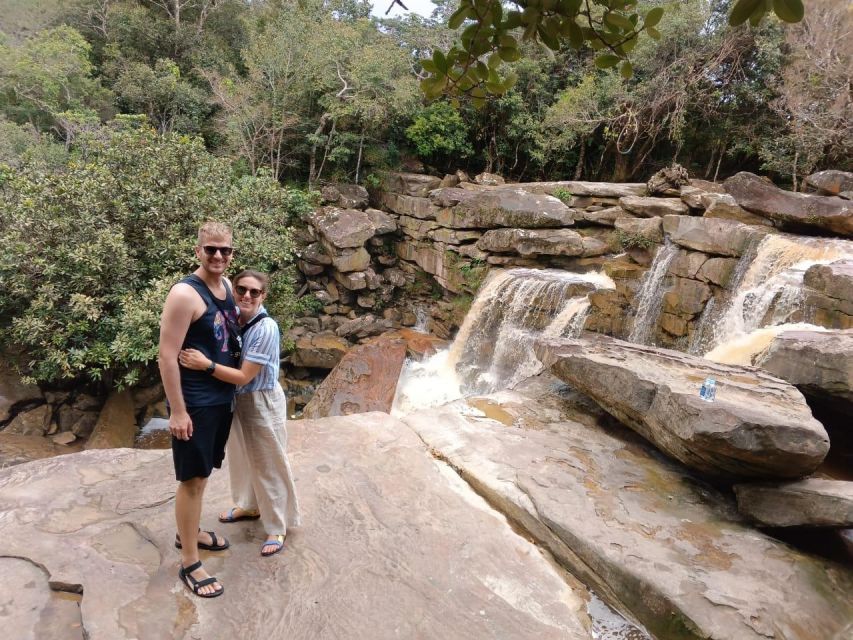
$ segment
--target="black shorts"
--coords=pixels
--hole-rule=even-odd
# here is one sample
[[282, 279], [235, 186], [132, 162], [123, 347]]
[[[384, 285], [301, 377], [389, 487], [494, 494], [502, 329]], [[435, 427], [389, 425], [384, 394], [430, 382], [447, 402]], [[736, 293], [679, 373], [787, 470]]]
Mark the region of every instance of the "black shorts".
[[186, 441], [172, 437], [172, 451], [176, 477], [178, 481], [209, 477], [213, 468], [220, 468], [225, 455], [225, 447], [230, 432], [232, 417], [232, 404], [228, 403], [219, 405], [199, 407], [187, 407], [193, 428], [192, 436]]

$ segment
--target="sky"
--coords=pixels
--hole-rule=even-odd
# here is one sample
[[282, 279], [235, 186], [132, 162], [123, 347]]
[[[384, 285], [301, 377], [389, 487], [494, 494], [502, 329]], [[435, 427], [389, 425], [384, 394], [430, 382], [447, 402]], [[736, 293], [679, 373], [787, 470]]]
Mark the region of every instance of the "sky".
[[[393, 17], [406, 14], [407, 12], [401, 9], [399, 4], [395, 4], [388, 16], [384, 16], [386, 11], [393, 0], [372, 0], [373, 4], [372, 15], [379, 17]], [[403, 4], [412, 12], [417, 13], [425, 17], [429, 17], [435, 7], [430, 0], [402, 0]]]

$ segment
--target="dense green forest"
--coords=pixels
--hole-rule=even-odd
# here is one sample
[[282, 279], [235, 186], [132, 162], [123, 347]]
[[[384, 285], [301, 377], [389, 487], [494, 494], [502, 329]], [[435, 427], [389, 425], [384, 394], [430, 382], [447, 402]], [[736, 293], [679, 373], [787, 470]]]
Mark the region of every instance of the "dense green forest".
[[[331, 180], [374, 185], [381, 170], [411, 167], [433, 171], [492, 171], [511, 179], [641, 180], [676, 160], [697, 177], [720, 179], [743, 169], [765, 173], [781, 184], [797, 189], [803, 176], [819, 168], [853, 169], [853, 72], [850, 4], [833, 0], [809, 0], [804, 21], [788, 26], [772, 17], [754, 25], [729, 26], [730, 0], [638, 1], [637, 10], [659, 36], [632, 39], [628, 74], [625, 64], [571, 39], [551, 39], [547, 20], [539, 37], [521, 38], [491, 59], [512, 85], [492, 82], [492, 66], [477, 65], [470, 71], [495, 88], [490, 98], [475, 91], [427, 100], [437, 82], [458, 35], [447, 24], [460, 21], [458, 0], [437, 0], [431, 17], [376, 18], [364, 0], [0, 0], [0, 247], [0, 343], [33, 379], [54, 384], [86, 380], [108, 387], [135, 383], [153, 370], [160, 305], [169, 286], [193, 267], [193, 232], [200, 221], [213, 216], [233, 223], [238, 251], [235, 267], [250, 266], [273, 273], [273, 310], [283, 325], [313, 301], [295, 294], [294, 245], [289, 229], [313, 206], [311, 189]], [[580, 0], [560, 0], [576, 11]]]
[[561, 47], [554, 51], [533, 40], [521, 42], [522, 58], [504, 65], [517, 80], [510, 90], [475, 109], [470, 100], [425, 102], [417, 84], [427, 76], [423, 59], [450, 47], [457, 34], [446, 25], [459, 3], [455, 0], [437, 0], [432, 17], [373, 18], [369, 3], [359, 0], [3, 0], [0, 54], [0, 157], [13, 164], [35, 154], [58, 163], [77, 137], [119, 114], [144, 114], [157, 131], [200, 135], [211, 152], [231, 160], [239, 172], [255, 174], [266, 168], [283, 181], [313, 184], [327, 180], [366, 181], [375, 171], [416, 157], [435, 170], [490, 170], [518, 180], [573, 178], [639, 181], [673, 160], [685, 165], [695, 177], [720, 178], [743, 168], [764, 172], [785, 185], [818, 168], [850, 168], [853, 156], [851, 85], [851, 8], [839, 0], [811, 0], [804, 21], [791, 26], [769, 18], [756, 27], [727, 25], [730, 0], [684, 0], [666, 3], [641, 0], [641, 15], [658, 5], [666, 10], [656, 27], [661, 39], [640, 38], [630, 55], [633, 75], [625, 81], [617, 69], [598, 69], [593, 49]]

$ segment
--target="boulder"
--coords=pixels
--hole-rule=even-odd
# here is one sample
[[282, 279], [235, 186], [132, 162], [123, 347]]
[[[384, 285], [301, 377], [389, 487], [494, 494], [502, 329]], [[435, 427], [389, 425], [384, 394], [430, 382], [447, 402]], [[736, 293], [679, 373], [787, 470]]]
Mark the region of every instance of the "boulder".
[[137, 429], [133, 399], [131, 392], [126, 390], [119, 392], [114, 392], [109, 396], [100, 413], [91, 435], [85, 446], [86, 449], [99, 449], [129, 447], [134, 445]]
[[365, 212], [373, 226], [375, 235], [384, 235], [382, 234], [392, 233], [397, 230], [397, 224], [392, 216], [378, 209], [368, 208]]
[[764, 217], [754, 214], [739, 206], [735, 200], [731, 195], [724, 193], [705, 193], [700, 198], [700, 202], [705, 211], [703, 215], [708, 218], [716, 218], [732, 220], [746, 224], [773, 227], [772, 221]]
[[672, 287], [663, 294], [663, 311], [669, 313], [685, 316], [696, 316], [704, 310], [706, 303], [711, 297], [710, 287], [705, 283], [690, 279], [674, 277]]
[[727, 287], [731, 281], [731, 277], [738, 262], [735, 258], [712, 257], [705, 261], [700, 268], [697, 274], [697, 278], [705, 282], [709, 282], [721, 287]]
[[640, 217], [661, 217], [667, 215], [689, 215], [689, 207], [679, 199], [675, 198], [643, 197], [644, 196], [627, 196], [619, 198], [619, 206], [630, 213]]
[[332, 369], [343, 357], [349, 349], [349, 342], [331, 333], [319, 334], [301, 337], [296, 342], [294, 351], [289, 357], [291, 364], [298, 367], [304, 367], [324, 369]]
[[475, 197], [475, 192], [460, 188], [442, 188], [434, 190], [430, 193], [429, 198], [430, 202], [437, 207], [446, 208], [455, 206], [461, 202], [468, 200]]
[[382, 192], [380, 199], [382, 206], [399, 215], [406, 215], [421, 219], [429, 219], [434, 220], [439, 208], [432, 203], [427, 197], [417, 197], [401, 195], [388, 192]]
[[741, 172], [725, 180], [724, 185], [727, 192], [732, 195], [740, 206], [754, 213], [778, 222], [795, 230], [812, 227], [847, 237], [853, 236], [853, 203], [838, 198], [790, 192], [783, 190], [755, 175], [747, 172]]
[[382, 175], [382, 184], [381, 188], [383, 191], [390, 192], [407, 196], [420, 197], [426, 197], [430, 191], [439, 187], [441, 183], [441, 179], [437, 177], [414, 173], [392, 172], [387, 172]]
[[707, 192], [700, 188], [689, 185], [684, 185], [679, 188], [679, 195], [682, 201], [692, 209], [704, 209], [701, 199], [703, 195], [707, 195]]
[[627, 236], [634, 238], [639, 238], [649, 242], [659, 244], [663, 242], [662, 222], [661, 218], [653, 218], [649, 219], [639, 218], [620, 218], [615, 221], [614, 225], [617, 231]]
[[433, 230], [439, 228], [438, 222], [428, 220], [423, 220], [406, 216], [400, 216], [399, 226], [401, 231], [406, 235], [416, 240], [422, 240], [426, 238], [428, 233]]
[[363, 186], [352, 184], [334, 184], [324, 186], [321, 190], [321, 195], [324, 202], [335, 204], [344, 209], [362, 209], [366, 207], [369, 199], [369, 195], [367, 191]]
[[376, 233], [370, 218], [365, 212], [354, 209], [341, 209], [333, 207], [326, 207], [314, 213], [311, 217], [311, 223], [321, 235], [327, 250], [331, 252], [337, 249], [358, 248], [362, 247], [366, 241]]
[[846, 329], [853, 328], [853, 260], [841, 260], [828, 264], [817, 264], [808, 268], [804, 276], [804, 283], [806, 287], [806, 298], [803, 306], [811, 315], [809, 319], [812, 323], [829, 328]]
[[37, 407], [19, 412], [4, 429], [4, 433], [28, 436], [42, 436], [46, 434], [50, 427], [52, 416], [52, 411], [49, 405], [44, 404]]
[[[607, 411], [668, 454], [694, 469], [720, 479], [756, 478], [761, 479], [784, 479], [801, 477], [815, 470], [829, 451], [829, 439], [822, 425], [814, 419], [801, 393], [793, 386], [752, 367], [716, 364], [702, 358], [678, 352], [639, 345], [601, 336], [578, 340], [541, 340], [536, 343], [536, 355], [553, 373], [578, 390], [590, 396]], [[717, 380], [717, 399], [709, 404], [699, 397], [700, 386], [708, 376]]]
[[21, 375], [13, 368], [3, 361], [0, 365], [0, 423], [7, 421], [12, 414], [11, 409], [17, 405], [24, 405], [44, 402], [43, 394], [37, 385], [22, 382]]
[[808, 175], [805, 179], [806, 183], [823, 194], [836, 196], [846, 191], [853, 191], [853, 173], [844, 171], [834, 170], [825, 170]]
[[435, 218], [441, 226], [456, 229], [482, 228], [486, 229], [506, 227], [541, 228], [564, 227], [573, 225], [573, 211], [557, 198], [551, 196], [531, 194], [519, 189], [502, 189], [478, 192], [470, 199], [461, 202], [452, 209], [442, 209]]
[[708, 259], [708, 255], [702, 252], [689, 251], [680, 249], [670, 263], [667, 270], [667, 274], [685, 278], [698, 279], [697, 277], [700, 269]]
[[583, 219], [592, 223], [605, 226], [614, 226], [616, 220], [620, 218], [631, 217], [633, 216], [620, 207], [616, 206], [594, 211], [584, 211], [582, 215]]
[[504, 178], [497, 174], [487, 172], [483, 172], [475, 176], [474, 181], [477, 184], [488, 186], [500, 186], [506, 184], [506, 182]]
[[[595, 418], [581, 423], [569, 417], [566, 388], [552, 383], [543, 395], [507, 391], [403, 417], [438, 458], [451, 465], [496, 508], [618, 610], [641, 622], [653, 637], [670, 640], [743, 640], [843, 638], [853, 619], [853, 604], [848, 596], [853, 588], [853, 573], [847, 568], [799, 551], [745, 524], [728, 497], [687, 475], [678, 464], [661, 458], [649, 445], [619, 425], [597, 426]], [[644, 637], [627, 632], [618, 638]]]
[[775, 527], [805, 526], [812, 527], [853, 527], [853, 482], [820, 478], [808, 478], [799, 481], [776, 484], [736, 484], [733, 488], [737, 497], [739, 511], [762, 526]]
[[368, 251], [363, 247], [348, 249], [339, 249], [333, 252], [331, 256], [331, 264], [338, 272], [345, 273], [356, 271], [364, 271], [370, 264], [371, 257]]
[[483, 232], [476, 230], [455, 230], [439, 227], [429, 232], [428, 237], [438, 242], [446, 244], [459, 245], [465, 242], [475, 241], [482, 237]]
[[300, 249], [297, 253], [302, 260], [317, 265], [327, 265], [331, 264], [331, 259], [319, 242], [314, 242]]
[[619, 198], [625, 196], [641, 196], [646, 195], [646, 185], [642, 183], [618, 183], [571, 181], [553, 181], [549, 182], [523, 183], [512, 184], [512, 188], [521, 189], [530, 193], [554, 195], [555, 191], [567, 192], [574, 196], [586, 196], [604, 198]]
[[664, 231], [671, 241], [685, 248], [717, 255], [739, 257], [755, 234], [763, 232], [755, 228], [733, 221], [698, 217], [680, 216], [664, 216], [663, 221]]
[[483, 251], [506, 253], [516, 253], [523, 256], [550, 255], [557, 255], [578, 256], [584, 253], [583, 239], [577, 232], [567, 229], [493, 229], [485, 233], [477, 243], [477, 247]]
[[406, 340], [400, 336], [385, 334], [357, 346], [350, 350], [323, 381], [303, 410], [303, 418], [309, 419], [365, 413], [372, 411], [390, 412], [402, 366], [406, 356]]
[[838, 330], [834, 331], [785, 331], [776, 336], [768, 348], [756, 358], [755, 365], [796, 386], [805, 394], [835, 401], [841, 410], [853, 416], [853, 330]]
[[346, 290], [351, 291], [357, 291], [368, 287], [366, 274], [364, 271], [344, 272], [333, 270], [332, 275], [337, 282]]
[[647, 191], [649, 195], [667, 195], [678, 194], [681, 187], [689, 185], [690, 182], [688, 172], [684, 167], [677, 163], [673, 163], [670, 167], [664, 167], [653, 175], [647, 182]]
[[340, 337], [345, 337], [353, 340], [378, 335], [387, 331], [392, 328], [392, 323], [387, 320], [377, 318], [371, 314], [366, 315], [351, 319], [340, 324], [335, 330], [335, 334]]
[[[60, 634], [53, 631], [61, 596], [44, 605], [46, 587], [37, 581], [50, 579], [52, 589], [78, 593], [79, 603], [69, 598], [90, 640], [175, 639], [240, 639], [343, 637], [353, 640], [385, 638], [431, 638], [580, 640], [588, 638], [587, 590], [575, 581], [567, 582], [566, 575], [446, 466], [435, 460], [419, 437], [400, 422], [380, 412], [312, 421], [293, 421], [288, 424], [288, 450], [306, 523], [289, 531], [284, 552], [273, 559], [258, 556], [264, 531], [254, 522], [215, 527], [218, 533], [227, 535], [232, 545], [226, 554], [201, 553], [206, 568], [221, 580], [226, 594], [210, 602], [196, 598], [177, 579], [178, 554], [174, 548], [174, 477], [170, 452], [133, 450], [86, 451], [0, 472], [0, 564], [4, 577], [22, 575], [11, 566], [26, 559], [36, 570], [4, 588], [4, 606], [21, 605], [3, 616], [15, 640], [74, 637], [66, 625]], [[214, 472], [207, 485], [202, 519], [205, 529], [231, 501], [226, 472]], [[20, 583], [27, 594], [7, 589]]]

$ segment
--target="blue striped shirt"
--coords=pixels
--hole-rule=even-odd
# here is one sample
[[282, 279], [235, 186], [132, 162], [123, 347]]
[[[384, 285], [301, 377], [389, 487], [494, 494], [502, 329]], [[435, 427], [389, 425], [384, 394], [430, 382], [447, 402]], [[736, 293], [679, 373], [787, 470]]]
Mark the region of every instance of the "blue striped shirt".
[[[237, 387], [236, 394], [242, 394], [256, 391], [274, 389], [278, 381], [280, 361], [280, 334], [278, 325], [271, 317], [267, 317], [252, 326], [243, 337], [243, 345], [240, 362], [247, 361], [262, 365], [261, 371], [246, 385]], [[265, 311], [262, 305], [258, 313]]]

